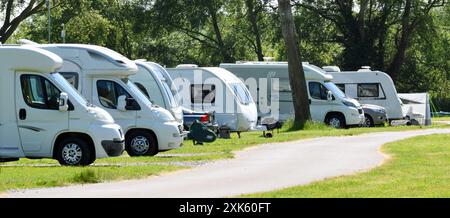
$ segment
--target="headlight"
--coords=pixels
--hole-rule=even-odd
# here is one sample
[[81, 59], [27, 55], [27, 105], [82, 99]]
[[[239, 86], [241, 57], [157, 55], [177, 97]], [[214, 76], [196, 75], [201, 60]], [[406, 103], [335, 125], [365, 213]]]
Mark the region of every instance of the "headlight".
[[353, 102], [347, 101], [343, 101], [343, 103], [345, 106], [357, 108], [357, 107]]

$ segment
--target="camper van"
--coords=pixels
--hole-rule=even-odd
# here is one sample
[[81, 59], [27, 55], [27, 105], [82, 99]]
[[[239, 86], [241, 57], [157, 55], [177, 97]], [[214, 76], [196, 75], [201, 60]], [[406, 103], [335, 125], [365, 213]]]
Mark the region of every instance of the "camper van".
[[0, 97], [2, 104], [0, 112], [0, 161], [10, 161], [22, 158], [52, 158], [57, 159], [61, 165], [88, 165], [92, 163], [98, 158], [120, 156], [124, 149], [124, 136], [119, 125], [115, 124], [114, 119], [104, 110], [90, 104], [59, 74], [55, 72], [62, 66], [63, 60], [58, 56], [50, 52], [36, 48], [19, 46], [0, 46]]
[[175, 68], [167, 69], [167, 71], [173, 79], [176, 87], [181, 98], [182, 105], [190, 110], [199, 111], [214, 112], [215, 120], [221, 129], [228, 129], [232, 132], [243, 132], [252, 130], [256, 130], [258, 118], [257, 113], [257, 109], [249, 91], [242, 81], [225, 69], [214, 67], [202, 68], [195, 65], [180, 65]]
[[138, 68], [137, 73], [129, 77], [142, 92], [148, 97], [149, 97], [152, 104], [160, 106], [170, 111], [178, 123], [179, 122], [183, 126], [183, 111], [179, 103], [180, 102], [178, 94], [175, 89], [173, 82], [169, 75], [166, 71], [164, 67], [156, 63], [151, 62], [147, 62], [143, 60], [137, 60], [135, 62]]
[[174, 116], [170, 112], [163, 108], [153, 105], [147, 97], [141, 91], [128, 77], [134, 75], [138, 69], [135, 63], [114, 51], [103, 47], [88, 45], [52, 44], [54, 45], [39, 45], [40, 48], [50, 51], [60, 56], [64, 60], [63, 67], [57, 71], [75, 86], [90, 102], [102, 108], [110, 113], [122, 128], [125, 134], [125, 146], [127, 153], [131, 156], [151, 156], [155, 155], [160, 151], [165, 151], [178, 148], [182, 145], [184, 134], [181, 124], [175, 120]]
[[[259, 117], [278, 117], [279, 120], [284, 121], [292, 117], [294, 113], [292, 94], [289, 78], [288, 67], [288, 62], [238, 62], [234, 64], [221, 64], [220, 67], [226, 69], [245, 81], [249, 81], [256, 80], [257, 86], [252, 93], [254, 97], [258, 99]], [[311, 116], [314, 121], [323, 122], [337, 128], [343, 128], [349, 126], [356, 126], [361, 125], [364, 121], [364, 112], [359, 103], [355, 99], [349, 98], [332, 82], [332, 76], [328, 75], [320, 68], [308, 63], [303, 63], [310, 104]], [[267, 111], [262, 111], [263, 102], [271, 109]]]
[[339, 69], [339, 67], [333, 66], [326, 66], [322, 68], [328, 73], [326, 74], [333, 76], [333, 82], [348, 96], [357, 99], [362, 104], [368, 104], [377, 105], [385, 108], [388, 116], [389, 120], [400, 120], [405, 118], [404, 114], [402, 110], [402, 103], [398, 96], [394, 83], [390, 76], [383, 72], [370, 70], [370, 67], [364, 67], [357, 71], [348, 71], [344, 72]]

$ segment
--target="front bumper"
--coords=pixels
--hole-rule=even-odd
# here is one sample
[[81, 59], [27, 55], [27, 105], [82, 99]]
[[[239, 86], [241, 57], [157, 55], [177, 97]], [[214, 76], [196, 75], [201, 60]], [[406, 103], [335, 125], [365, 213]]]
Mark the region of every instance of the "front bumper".
[[365, 122], [365, 118], [363, 110], [361, 109], [352, 108], [352, 109], [348, 111], [345, 115], [346, 119], [346, 124], [349, 126], [356, 126], [361, 125]]
[[101, 142], [101, 144], [103, 148], [108, 155], [108, 156], [113, 157], [121, 156], [123, 153], [125, 146], [125, 141], [120, 139], [115, 139], [113, 140], [105, 140]]
[[160, 151], [165, 151], [175, 149], [181, 147], [185, 137], [187, 136], [187, 132], [184, 131], [182, 125], [176, 122], [167, 122], [162, 125], [161, 128], [156, 131], [158, 143], [158, 147]]

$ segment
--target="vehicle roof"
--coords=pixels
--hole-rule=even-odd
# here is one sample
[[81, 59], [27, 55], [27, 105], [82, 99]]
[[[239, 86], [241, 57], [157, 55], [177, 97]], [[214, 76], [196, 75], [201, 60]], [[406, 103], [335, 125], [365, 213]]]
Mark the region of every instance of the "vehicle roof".
[[356, 82], [368, 83], [379, 82], [382, 80], [391, 83], [393, 83], [391, 77], [387, 74], [383, 72], [379, 71], [343, 71], [341, 72], [327, 72], [327, 74], [329, 74], [333, 76], [336, 81], [347, 83]]
[[[289, 63], [285, 62], [240, 62], [235, 64], [231, 63], [224, 63], [220, 64], [220, 67], [231, 69], [235, 68], [254, 69], [262, 69], [266, 68], [279, 69], [287, 69]], [[319, 80], [330, 81], [334, 78], [318, 67], [310, 64], [307, 62], [302, 62], [303, 68], [307, 68], [309, 70], [305, 70], [305, 78], [308, 80]]]
[[4, 68], [9, 69], [16, 71], [20, 71], [39, 72], [48, 73], [57, 71], [62, 66], [63, 60], [57, 55], [51, 52], [41, 49], [35, 47], [25, 46], [0, 46], [0, 68]]
[[207, 71], [208, 72], [217, 78], [227, 83], [239, 83], [243, 81], [239, 79], [239, 78], [229, 71], [223, 68], [215, 67], [199, 67], [195, 65], [179, 65], [178, 67], [174, 68], [169, 68], [166, 70], [172, 71], [176, 71], [180, 73], [181, 76], [184, 73], [189, 73], [194, 71], [197, 70]]
[[[76, 57], [82, 59], [83, 63], [83, 68], [87, 69], [86, 73], [93, 74], [116, 74], [120, 76], [125, 75], [129, 75], [133, 74], [137, 71], [137, 67], [135, 63], [124, 56], [110, 49], [103, 47], [94, 45], [76, 44], [44, 44], [40, 45], [35, 45], [39, 48], [43, 48], [59, 55], [64, 59]], [[87, 61], [87, 59], [91, 60], [93, 61]], [[83, 53], [84, 50], [87, 53]]]

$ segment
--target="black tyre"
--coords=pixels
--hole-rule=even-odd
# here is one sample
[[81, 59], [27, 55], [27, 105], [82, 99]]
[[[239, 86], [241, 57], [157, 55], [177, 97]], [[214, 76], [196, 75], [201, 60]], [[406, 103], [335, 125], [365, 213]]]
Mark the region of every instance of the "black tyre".
[[145, 131], [138, 130], [133, 132], [126, 137], [126, 149], [127, 153], [131, 156], [153, 156], [157, 154], [158, 152], [158, 147], [156, 139], [153, 134], [150, 133]]
[[326, 124], [332, 127], [337, 128], [345, 128], [346, 126], [345, 119], [343, 115], [337, 114], [331, 114], [333, 115], [329, 115], [326, 120]]
[[87, 142], [80, 138], [72, 137], [68, 137], [60, 142], [57, 147], [55, 158], [58, 160], [61, 165], [66, 166], [85, 166], [89, 165], [95, 161], [95, 158], [92, 158], [92, 152]]
[[364, 127], [374, 127], [375, 125], [373, 119], [370, 115], [366, 114], [365, 115], [365, 120], [363, 126]]

